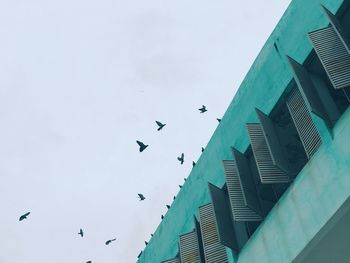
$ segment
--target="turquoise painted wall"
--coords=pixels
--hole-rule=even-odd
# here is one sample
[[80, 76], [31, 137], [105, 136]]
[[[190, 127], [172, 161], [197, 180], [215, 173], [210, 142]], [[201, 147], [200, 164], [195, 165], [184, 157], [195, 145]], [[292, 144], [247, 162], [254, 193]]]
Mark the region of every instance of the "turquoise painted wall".
[[[178, 249], [178, 236], [194, 229], [193, 215], [198, 215], [198, 207], [210, 201], [207, 185], [210, 182], [221, 187], [224, 183], [224, 174], [221, 161], [225, 159], [232, 159], [231, 155], [230, 146], [234, 146], [243, 152], [249, 144], [245, 123], [257, 121], [254, 108], [257, 107], [268, 114], [269, 113], [293, 77], [284, 55], [288, 54], [299, 62], [303, 62], [312, 49], [306, 33], [327, 25], [328, 21], [321, 11], [320, 4], [324, 4], [329, 10], [335, 13], [344, 0], [294, 0], [292, 2], [260, 52], [208, 144], [204, 152], [185, 183], [172, 206], [158, 227], [153, 237], [139, 259], [137, 263], [157, 263], [175, 256]], [[350, 134], [350, 125], [346, 125], [350, 117], [348, 110], [334, 128], [333, 141], [322, 121], [314, 117], [324, 142], [310, 163], [306, 166], [288, 191], [282, 198], [241, 252], [237, 263], [268, 262], [290, 262], [325, 222], [350, 192], [350, 181], [343, 167], [349, 167], [349, 160], [344, 160], [344, 156], [349, 156], [350, 139], [347, 146], [340, 142]], [[338, 187], [342, 187], [342, 191], [333, 191]], [[280, 52], [273, 47], [275, 42]]]

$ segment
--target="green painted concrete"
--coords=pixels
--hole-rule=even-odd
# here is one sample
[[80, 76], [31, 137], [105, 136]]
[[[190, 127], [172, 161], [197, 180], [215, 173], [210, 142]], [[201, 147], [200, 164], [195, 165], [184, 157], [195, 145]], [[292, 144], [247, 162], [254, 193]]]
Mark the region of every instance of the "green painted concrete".
[[[305, 60], [312, 48], [307, 36], [307, 32], [326, 26], [328, 23], [320, 8], [320, 4], [324, 4], [331, 12], [336, 12], [344, 0], [294, 0], [290, 5], [259, 54], [244, 80], [202, 155], [162, 222], [158, 227], [153, 237], [139, 259], [137, 263], [157, 263], [175, 256], [178, 250], [178, 236], [194, 229], [193, 215], [198, 216], [198, 207], [210, 201], [207, 184], [210, 182], [221, 187], [224, 183], [224, 174], [221, 161], [225, 159], [232, 159], [230, 146], [234, 146], [243, 152], [249, 146], [245, 123], [257, 121], [254, 108], [257, 107], [266, 113], [270, 112], [291, 80], [292, 75], [284, 55], [288, 54], [301, 63]], [[350, 182], [345, 169], [350, 163], [344, 156], [349, 156], [350, 142], [347, 137], [350, 133], [350, 125], [346, 125], [350, 117], [349, 110], [337, 124], [331, 137], [323, 122], [315, 117], [316, 124], [322, 136], [323, 144], [311, 161], [303, 170], [289, 190], [282, 198], [241, 252], [237, 263], [266, 262], [290, 262], [327, 220], [350, 191]], [[274, 48], [274, 42], [278, 46], [279, 52]], [[231, 262], [237, 261], [231, 258]]]

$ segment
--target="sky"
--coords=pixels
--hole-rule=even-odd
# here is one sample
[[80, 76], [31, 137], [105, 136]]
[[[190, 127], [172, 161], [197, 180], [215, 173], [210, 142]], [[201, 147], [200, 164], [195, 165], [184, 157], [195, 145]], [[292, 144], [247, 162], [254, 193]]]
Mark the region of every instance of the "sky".
[[[249, 1], [225, 0], [213, 1], [203, 0], [149, 1], [131, 0], [127, 1], [113, 0], [0, 0], [0, 212], [0, 263], [70, 263], [91, 261], [95, 263], [133, 262], [161, 221], [160, 216], [166, 213], [166, 204], [171, 204], [173, 197], [190, 172], [194, 161], [200, 157], [201, 147], [205, 147], [218, 124], [216, 118], [221, 118], [257, 55], [291, 0]], [[140, 154], [136, 140], [142, 141], [150, 146]], [[166, 124], [162, 131], [157, 131], [156, 119]], [[19, 215], [31, 211], [27, 220], [19, 222]], [[209, 111], [201, 115], [198, 110], [204, 103]], [[143, 193], [147, 199], [142, 202], [138, 201], [137, 193]], [[185, 153], [185, 161], [182, 166], [176, 158]], [[118, 239], [106, 247], [105, 241], [113, 238]], [[82, 239], [78, 234], [81, 227], [86, 235]]]

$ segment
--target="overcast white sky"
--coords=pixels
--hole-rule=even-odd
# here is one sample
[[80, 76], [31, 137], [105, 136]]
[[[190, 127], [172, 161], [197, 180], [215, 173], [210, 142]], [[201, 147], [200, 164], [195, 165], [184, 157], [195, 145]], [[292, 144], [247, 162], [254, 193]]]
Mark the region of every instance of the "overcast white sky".
[[[135, 262], [137, 256], [160, 222], [160, 215], [166, 213], [166, 208], [191, 170], [193, 160], [197, 160], [218, 124], [216, 118], [223, 115], [241, 81], [291, 0], [249, 1], [227, 0], [179, 0], [171, 1], [149, 0], [83, 0], [0, 0], [0, 262], [5, 263], [84, 263], [89, 260], [98, 263]], [[135, 140], [141, 140], [150, 145], [143, 153], [139, 153]], [[168, 124], [161, 132], [156, 132], [155, 119]], [[28, 220], [19, 222], [19, 215], [31, 210]], [[185, 152], [185, 163], [181, 167], [176, 157]], [[197, 109], [204, 103], [209, 111], [201, 115]], [[143, 202], [138, 202], [137, 195], [140, 191], [148, 198]], [[107, 247], [104, 241], [114, 237], [118, 239]], [[77, 234], [82, 227], [86, 235], [81, 239]]]

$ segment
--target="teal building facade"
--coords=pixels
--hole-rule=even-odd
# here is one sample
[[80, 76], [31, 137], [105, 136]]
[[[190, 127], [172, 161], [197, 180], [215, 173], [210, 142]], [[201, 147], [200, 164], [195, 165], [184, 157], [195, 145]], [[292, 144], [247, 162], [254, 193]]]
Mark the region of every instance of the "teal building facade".
[[350, 0], [293, 0], [254, 62], [204, 151], [152, 238], [137, 259], [137, 263], [195, 263], [199, 262], [214, 263], [228, 262], [241, 263], [285, 263], [294, 262], [341, 263], [350, 262], [350, 69]]

